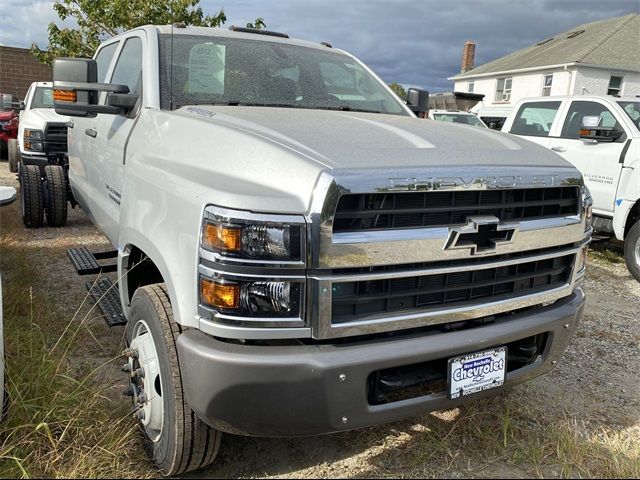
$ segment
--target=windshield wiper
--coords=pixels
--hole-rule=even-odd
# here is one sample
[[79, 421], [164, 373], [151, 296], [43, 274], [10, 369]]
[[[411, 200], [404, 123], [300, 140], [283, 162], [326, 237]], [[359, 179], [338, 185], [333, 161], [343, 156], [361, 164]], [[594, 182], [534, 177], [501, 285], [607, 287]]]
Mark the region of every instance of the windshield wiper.
[[[270, 103], [246, 102], [231, 100], [233, 101], [209, 102], [188, 104], [191, 105], [210, 105], [233, 106], [267, 107], [278, 108], [316, 109], [319, 110], [346, 111], [353, 112], [376, 113], [383, 113], [380, 111], [374, 110], [353, 108], [353, 107], [347, 105], [335, 106], [316, 106], [298, 105], [283, 103]], [[178, 105], [177, 108], [184, 106], [185, 105]]]
[[310, 107], [308, 108], [328, 110], [343, 111], [355, 112], [374, 113], [384, 113], [376, 110], [354, 108], [350, 106], [346, 105], [342, 105], [340, 106], [318, 106]]

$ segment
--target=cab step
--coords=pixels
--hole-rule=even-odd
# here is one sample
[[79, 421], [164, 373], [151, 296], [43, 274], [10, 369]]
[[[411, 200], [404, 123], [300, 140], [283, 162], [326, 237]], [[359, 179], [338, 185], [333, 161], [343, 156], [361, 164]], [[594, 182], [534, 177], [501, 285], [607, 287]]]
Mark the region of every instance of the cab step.
[[128, 323], [121, 306], [118, 286], [112, 282], [109, 278], [99, 278], [92, 282], [87, 282], [86, 286], [89, 293], [101, 311], [109, 327], [124, 325]]
[[87, 275], [103, 273], [116, 272], [117, 270], [117, 264], [115, 263], [100, 264], [97, 260], [114, 259], [117, 257], [117, 250], [101, 252], [91, 252], [86, 247], [70, 248], [67, 252], [70, 260], [79, 275]]

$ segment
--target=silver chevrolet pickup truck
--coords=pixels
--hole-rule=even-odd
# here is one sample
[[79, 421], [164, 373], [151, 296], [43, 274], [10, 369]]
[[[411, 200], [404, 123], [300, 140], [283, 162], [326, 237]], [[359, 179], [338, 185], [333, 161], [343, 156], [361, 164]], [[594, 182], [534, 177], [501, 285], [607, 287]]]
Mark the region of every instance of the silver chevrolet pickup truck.
[[135, 408], [152, 459], [163, 474], [174, 474], [208, 465], [216, 456], [221, 432], [258, 436], [306, 436], [358, 428], [452, 407], [548, 372], [560, 359], [582, 315], [585, 296], [580, 286], [591, 229], [590, 199], [579, 172], [553, 152], [513, 136], [462, 125], [452, 125], [415, 118], [424, 101], [402, 103], [376, 75], [352, 55], [328, 45], [295, 40], [283, 34], [235, 28], [224, 30], [176, 25], [140, 27], [103, 42], [92, 59], [57, 59], [54, 65], [54, 98], [58, 113], [69, 116], [69, 183], [75, 199], [117, 249], [120, 302], [127, 318], [127, 366]]

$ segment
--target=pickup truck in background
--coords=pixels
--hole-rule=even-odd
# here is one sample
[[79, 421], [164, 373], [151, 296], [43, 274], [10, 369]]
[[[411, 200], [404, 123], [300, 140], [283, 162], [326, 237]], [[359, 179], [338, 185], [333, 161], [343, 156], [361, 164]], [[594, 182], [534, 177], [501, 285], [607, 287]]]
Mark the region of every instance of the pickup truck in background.
[[597, 234], [616, 238], [624, 242], [624, 255], [627, 267], [634, 278], [640, 282], [640, 98], [588, 95], [525, 98], [515, 105], [502, 130], [522, 137], [541, 145], [559, 154], [580, 170], [593, 199], [593, 228]]
[[68, 202], [75, 203], [68, 188], [67, 175], [68, 164], [67, 157], [67, 125], [68, 117], [58, 115], [54, 109], [51, 82], [33, 82], [30, 87], [21, 108], [18, 135], [9, 148], [9, 164], [11, 172], [17, 172], [21, 187], [21, 210], [24, 225], [28, 228], [37, 228], [43, 226], [45, 215], [48, 226], [59, 227], [66, 224]]
[[16, 139], [17, 137], [19, 118], [18, 114], [20, 103], [14, 95], [0, 93], [0, 157], [4, 157], [8, 149], [9, 142]]
[[497, 132], [417, 119], [412, 110], [425, 111], [426, 103], [405, 105], [374, 73], [352, 55], [328, 45], [291, 39], [285, 34], [233, 27], [229, 30], [172, 25], [139, 27], [102, 42], [93, 59], [55, 59], [54, 98], [57, 112], [69, 116], [69, 183], [75, 199], [117, 250], [119, 296], [127, 322], [127, 381], [150, 456], [164, 475], [200, 468], [214, 460], [222, 432], [258, 436], [306, 436], [366, 427], [453, 406], [546, 373], [559, 361], [581, 317], [585, 299], [581, 286], [591, 229], [588, 197], [578, 170], [556, 154], [524, 140]]

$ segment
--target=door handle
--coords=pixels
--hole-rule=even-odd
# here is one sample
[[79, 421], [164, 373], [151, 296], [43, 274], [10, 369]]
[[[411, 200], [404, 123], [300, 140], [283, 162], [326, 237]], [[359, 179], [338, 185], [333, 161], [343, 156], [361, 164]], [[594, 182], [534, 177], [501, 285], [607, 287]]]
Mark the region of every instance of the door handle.
[[553, 146], [555, 147], [551, 147], [551, 151], [552, 150], [556, 152], [566, 152], [566, 147], [560, 146]]
[[85, 134], [93, 138], [95, 138], [97, 135], [97, 131], [94, 129], [90, 128], [85, 130]]

